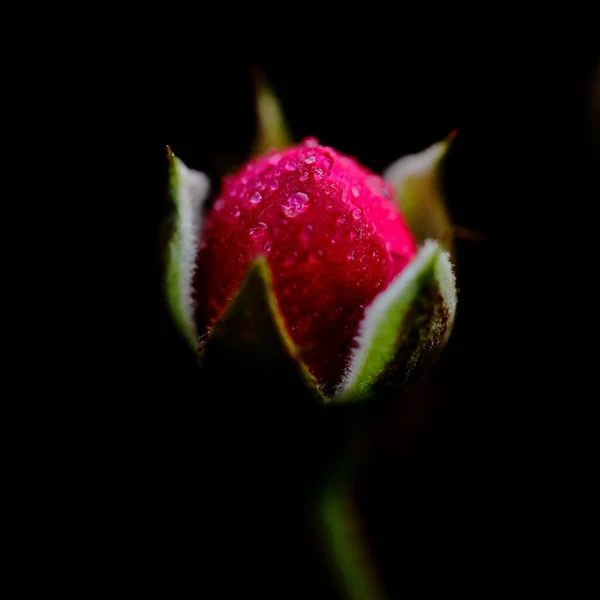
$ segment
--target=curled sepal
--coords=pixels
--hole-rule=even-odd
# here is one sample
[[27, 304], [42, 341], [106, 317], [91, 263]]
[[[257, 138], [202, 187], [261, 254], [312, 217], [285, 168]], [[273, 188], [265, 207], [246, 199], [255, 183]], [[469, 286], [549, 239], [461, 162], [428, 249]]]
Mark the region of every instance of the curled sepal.
[[428, 239], [436, 239], [445, 250], [452, 251], [453, 229], [450, 217], [447, 210], [441, 183], [441, 164], [456, 134], [452, 133], [447, 139], [434, 144], [422, 152], [403, 157], [391, 165], [384, 171], [383, 176], [396, 190], [400, 209], [410, 230], [419, 244]]
[[350, 365], [336, 395], [336, 400], [342, 401], [359, 399], [376, 387], [390, 385], [396, 387], [404, 385], [414, 371], [436, 357], [447, 341], [453, 325], [457, 303], [455, 280], [448, 254], [442, 250], [436, 241], [427, 241], [413, 260], [368, 307], [360, 327]]
[[314, 379], [300, 358], [297, 350], [287, 331], [272, 288], [270, 272], [265, 257], [257, 257], [250, 266], [244, 281], [228, 307], [199, 346], [199, 364], [205, 376], [216, 382], [221, 390], [230, 390], [234, 388], [240, 391], [258, 390], [262, 398], [294, 399], [322, 402], [323, 398]]
[[190, 169], [167, 148], [167, 155], [169, 163], [169, 185], [168, 190], [171, 207], [170, 223], [171, 227], [167, 250], [166, 273], [166, 293], [170, 310], [176, 325], [195, 351], [197, 340], [197, 332], [194, 319], [194, 310], [192, 292], [192, 281], [194, 273], [198, 239], [201, 233], [202, 206], [209, 194], [210, 184], [206, 174]]
[[259, 156], [271, 150], [282, 150], [287, 148], [295, 142], [289, 130], [285, 115], [278, 97], [268, 82], [264, 73], [256, 68], [253, 73], [255, 100], [256, 124], [256, 136], [251, 153], [253, 157]]

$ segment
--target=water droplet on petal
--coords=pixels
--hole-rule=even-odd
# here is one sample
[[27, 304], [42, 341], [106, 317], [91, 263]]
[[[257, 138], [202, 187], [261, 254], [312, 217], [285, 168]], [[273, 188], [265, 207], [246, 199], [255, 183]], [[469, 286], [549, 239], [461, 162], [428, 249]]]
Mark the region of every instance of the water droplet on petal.
[[267, 233], [267, 226], [264, 222], [260, 222], [254, 227], [249, 229], [249, 234], [252, 238], [256, 239], [260, 238]]
[[321, 262], [323, 257], [323, 250], [318, 250], [309, 254], [308, 259], [309, 264], [316, 264]]
[[277, 164], [280, 160], [281, 158], [281, 154], [279, 153], [275, 153], [268, 158], [268, 162], [273, 166]]
[[388, 242], [386, 242], [385, 247], [386, 251], [388, 251], [388, 253], [391, 249], [391, 244], [388, 240]]
[[342, 214], [337, 220], [336, 222], [338, 226], [342, 226], [347, 220], [347, 216], [344, 214]]
[[250, 195], [250, 203], [255, 204], [257, 204], [261, 202], [262, 198], [261, 192], [255, 191]]
[[308, 171], [307, 170], [303, 170], [300, 175], [299, 179], [301, 180], [299, 181], [305, 181], [308, 179], [309, 175]]
[[352, 215], [354, 219], [355, 220], [361, 219], [360, 218], [362, 214], [362, 209], [359, 208], [355, 208], [352, 212]]
[[353, 250], [347, 254], [347, 260], [350, 261], [354, 260], [355, 258], [355, 251]]
[[357, 238], [357, 234], [355, 230], [349, 232], [349, 237], [351, 241], [355, 240]]
[[317, 138], [310, 136], [308, 137], [307, 137], [303, 140], [302, 145], [306, 147], [315, 147], [319, 145]]
[[279, 183], [277, 179], [276, 179], [272, 181], [269, 187], [270, 187], [270, 189], [274, 191], [278, 189], [279, 187]]
[[323, 179], [324, 175], [324, 173], [322, 169], [316, 169], [314, 174], [314, 178], [316, 181], [320, 181]]
[[233, 206], [230, 214], [235, 218], [236, 218], [240, 217], [241, 213], [241, 212], [238, 206], [236, 205], [237, 206]]
[[289, 254], [286, 257], [281, 264], [285, 267], [289, 267], [291, 266], [295, 263], [298, 253], [294, 251]]
[[264, 249], [266, 252], [270, 252], [272, 248], [272, 241], [268, 239], [264, 245]]
[[353, 196], [357, 198], [360, 196], [361, 190], [361, 186], [357, 185], [354, 185], [352, 188], [352, 192]]
[[341, 199], [343, 203], [346, 203], [348, 200], [348, 192], [344, 189], [342, 192]]
[[281, 206], [282, 211], [288, 218], [294, 218], [306, 211], [309, 206], [310, 199], [307, 194], [300, 192], [296, 192], [289, 197]]
[[298, 166], [296, 162], [291, 160], [288, 160], [285, 165], [285, 169], [290, 172], [296, 171], [298, 168]]
[[308, 225], [304, 227], [303, 227], [300, 233], [299, 237], [300, 241], [304, 246], [308, 245], [312, 235], [313, 229], [312, 225]]
[[379, 177], [373, 175], [366, 177], [366, 184], [370, 191], [375, 194], [380, 194], [382, 191], [382, 183]]
[[318, 164], [319, 168], [326, 174], [330, 174], [332, 166], [333, 162], [332, 159], [327, 156], [321, 156], [319, 159]]
[[306, 158], [304, 162], [307, 164], [311, 164], [315, 163], [316, 159], [317, 158], [313, 155], [311, 155]]
[[219, 212], [220, 211], [221, 211], [225, 204], [225, 200], [221, 198], [215, 202], [213, 207], [215, 211]]

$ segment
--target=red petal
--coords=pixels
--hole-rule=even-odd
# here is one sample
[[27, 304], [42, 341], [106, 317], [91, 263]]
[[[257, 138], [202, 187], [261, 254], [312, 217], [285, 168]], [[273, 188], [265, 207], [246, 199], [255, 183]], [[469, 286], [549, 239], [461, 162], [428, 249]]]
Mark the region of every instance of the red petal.
[[247, 164], [241, 171], [225, 180], [222, 191], [206, 218], [204, 239], [197, 258], [196, 294], [198, 327], [201, 332], [211, 325], [232, 297], [245, 276], [250, 260], [258, 254], [267, 254], [280, 307], [292, 338], [301, 351], [304, 361], [317, 379], [328, 387], [338, 383], [343, 373], [358, 325], [368, 304], [415, 255], [416, 245], [396, 206], [392, 188], [353, 159], [310, 141], [281, 153], [271, 153]]

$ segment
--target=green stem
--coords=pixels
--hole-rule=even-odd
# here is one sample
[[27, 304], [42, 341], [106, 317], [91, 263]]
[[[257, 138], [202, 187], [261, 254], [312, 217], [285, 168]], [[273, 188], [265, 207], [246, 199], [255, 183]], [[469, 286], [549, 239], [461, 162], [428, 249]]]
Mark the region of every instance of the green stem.
[[386, 600], [387, 596], [369, 551], [361, 520], [352, 491], [351, 480], [351, 469], [346, 468], [341, 470], [328, 484], [322, 494], [319, 509], [320, 522], [328, 556], [346, 598], [350, 600]]

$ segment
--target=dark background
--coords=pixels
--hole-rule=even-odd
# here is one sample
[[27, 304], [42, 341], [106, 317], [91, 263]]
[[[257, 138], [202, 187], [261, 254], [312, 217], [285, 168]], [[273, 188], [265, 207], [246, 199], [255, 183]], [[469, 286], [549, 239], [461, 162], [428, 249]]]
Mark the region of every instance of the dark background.
[[[278, 94], [296, 139], [312, 135], [379, 172], [399, 156], [421, 150], [457, 128], [459, 132], [445, 164], [444, 185], [454, 222], [479, 234], [477, 240], [457, 240], [458, 314], [454, 336], [431, 378], [371, 417], [356, 488], [373, 554], [391, 598], [420, 597], [439, 591], [488, 597], [495, 593], [556, 591], [575, 595], [592, 558], [583, 549], [590, 525], [585, 508], [592, 474], [586, 416], [595, 395], [588, 392], [594, 368], [595, 302], [593, 257], [597, 236], [591, 216], [598, 199], [598, 117], [591, 94], [596, 54], [538, 42], [516, 47], [515, 39], [466, 41], [448, 36], [433, 49], [429, 39], [404, 41], [386, 31], [339, 51], [343, 34], [317, 28], [313, 36], [329, 42], [284, 56], [272, 52], [231, 52], [231, 59], [209, 55], [192, 62], [202, 84], [171, 95], [165, 140], [157, 140], [152, 172], [156, 185], [154, 212], [156, 233], [164, 213], [165, 143], [188, 165], [211, 174], [214, 184], [230, 165], [243, 162], [254, 134], [250, 65], [261, 65]], [[304, 420], [284, 413], [248, 409], [248, 403], [260, 403], [260, 390], [249, 390], [239, 411], [225, 391], [208, 396], [197, 389], [194, 362], [169, 322], [160, 291], [160, 250], [157, 245], [152, 369], [143, 385], [164, 397], [145, 405], [137, 479], [151, 500], [138, 506], [152, 525], [134, 544], [135, 571], [147, 585], [168, 590], [198, 588], [205, 597], [337, 597], [302, 517], [293, 474], [303, 455], [296, 447], [285, 469], [278, 467], [292, 441], [310, 446], [307, 461], [318, 461], [317, 448], [327, 447], [326, 432], [312, 437]], [[273, 48], [294, 45], [294, 35], [271, 39]], [[254, 428], [258, 451], [249, 450], [248, 426]]]

